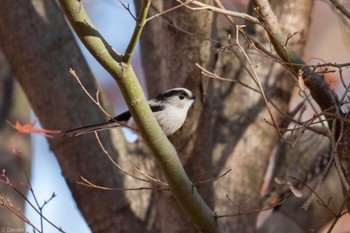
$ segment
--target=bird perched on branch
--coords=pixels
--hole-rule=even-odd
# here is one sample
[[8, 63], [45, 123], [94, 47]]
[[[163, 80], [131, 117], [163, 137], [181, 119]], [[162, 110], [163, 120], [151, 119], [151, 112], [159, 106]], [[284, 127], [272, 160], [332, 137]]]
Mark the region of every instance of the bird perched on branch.
[[[196, 97], [192, 92], [187, 89], [183, 88], [175, 88], [164, 92], [158, 95], [154, 98], [148, 101], [150, 107], [154, 115], [166, 136], [170, 136], [171, 135], [181, 128], [185, 121], [186, 120], [188, 111], [193, 104]], [[132, 129], [137, 130], [137, 127], [129, 111], [126, 111], [107, 122], [86, 126], [66, 131], [61, 134], [62, 136], [69, 137], [76, 136], [80, 135], [113, 128], [118, 127], [127, 127]]]

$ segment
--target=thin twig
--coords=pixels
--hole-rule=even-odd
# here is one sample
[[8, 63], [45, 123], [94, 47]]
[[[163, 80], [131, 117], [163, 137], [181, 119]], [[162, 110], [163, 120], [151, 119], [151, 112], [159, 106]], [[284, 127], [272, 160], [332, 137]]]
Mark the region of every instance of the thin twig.
[[134, 166], [134, 168], [137, 172], [143, 176], [144, 176], [150, 180], [151, 181], [152, 181], [157, 184], [160, 185], [167, 187], [169, 187], [169, 185], [165, 182], [161, 181], [159, 178], [155, 178], [145, 173], [138, 168], [139, 167]]
[[185, 5], [186, 4], [188, 3], [184, 2], [182, 3], [180, 3], [180, 4], [170, 8], [161, 12], [157, 13], [154, 15], [147, 18], [146, 21], [147, 22], [155, 18], [157, 18], [166, 14], [179, 8]]
[[[5, 172], [5, 170], [4, 169], [0, 175], [0, 183], [2, 183], [6, 185], [16, 192], [19, 195], [25, 200], [36, 213], [48, 223], [59, 231], [64, 233], [64, 231], [59, 227], [54, 224], [41, 213], [29, 200], [26, 195], [22, 193], [19, 189], [14, 186], [6, 175]], [[38, 202], [35, 203], [38, 205]]]
[[331, 210], [329, 206], [329, 202], [326, 203], [318, 194], [314, 189], [307, 185], [307, 183], [296, 177], [292, 176], [290, 176], [290, 178], [300, 183], [316, 196], [321, 206], [325, 207], [333, 216], [336, 216], [335, 212]]
[[164, 14], [162, 14], [162, 12], [153, 5], [155, 4], [151, 4], [152, 9], [157, 12], [158, 15], [162, 17], [169, 26], [172, 27], [177, 30], [189, 36], [198, 38], [198, 39], [202, 40], [209, 41], [216, 44], [220, 44], [220, 41], [210, 38], [202, 36], [184, 29], [179, 26], [172, 20]]
[[[252, 38], [248, 36], [246, 32], [240, 28], [239, 29], [239, 33], [242, 35], [249, 45], [255, 47], [256, 50], [260, 53], [268, 57], [274, 61], [281, 63], [282, 62], [281, 59], [280, 59], [269, 51], [264, 48], [261, 44]], [[237, 26], [236, 22], [233, 20], [233, 16], [231, 16], [224, 14], [224, 15], [229, 22], [235, 27]], [[224, 6], [221, 2], [220, 0], [214, 0], [215, 4], [217, 4], [220, 9], [226, 10]], [[289, 68], [288, 66], [287, 69]]]
[[97, 89], [96, 96], [96, 101], [90, 94], [86, 89], [84, 85], [81, 82], [78, 76], [75, 71], [71, 68], [70, 67], [69, 71], [81, 87], [82, 89], [88, 97], [92, 100], [94, 104], [96, 104], [105, 115], [109, 117], [107, 118], [113, 119], [113, 118], [110, 114], [105, 111], [100, 102], [99, 97], [99, 92]]
[[39, 232], [37, 233], [42, 233], [42, 231], [37, 228], [29, 219], [25, 217], [24, 213], [19, 209], [21, 208], [16, 208], [12, 203], [9, 198], [6, 198], [6, 201], [3, 194], [0, 194], [0, 205], [4, 206], [7, 209], [13, 214], [19, 218], [21, 220], [32, 227], [34, 231]]
[[130, 8], [130, 4], [127, 4], [127, 5], [121, 0], [119, 0], [120, 4], [125, 8], [135, 21], [137, 21], [137, 19], [131, 11]]
[[230, 199], [228, 195], [226, 195], [226, 198], [237, 207], [238, 210], [237, 213], [232, 214], [216, 215], [215, 214], [215, 218], [236, 217], [235, 216], [245, 215], [249, 214], [258, 213], [272, 209], [284, 203], [286, 201], [284, 200], [282, 201], [273, 205], [260, 209], [255, 209], [247, 211], [241, 211], [241, 208], [242, 204], [248, 200], [248, 197], [245, 198], [239, 202], [238, 203], [233, 200]]
[[237, 83], [253, 91], [261, 94], [261, 91], [250, 86], [249, 85], [242, 82], [238, 80], [235, 80], [223, 78], [212, 72], [210, 72], [203, 67], [197, 63], [195, 65], [200, 69], [202, 70], [202, 75], [203, 75], [210, 78], [219, 80], [224, 81], [235, 83]]
[[[178, 1], [178, 2], [185, 3], [188, 8], [192, 10], [206, 10], [221, 14], [234, 17], [241, 18], [257, 24], [260, 24], [260, 21], [256, 18], [252, 16], [245, 13], [242, 13], [228, 10], [219, 8], [214, 6], [203, 3], [199, 1], [188, 0], [184, 2], [179, 0]], [[197, 8], [193, 7], [190, 7], [190, 4], [193, 5], [197, 6]]]
[[[321, 186], [326, 178], [334, 163], [334, 160], [330, 160], [326, 167], [319, 178], [316, 185], [314, 189], [315, 192], [318, 192], [320, 190]], [[307, 210], [309, 209], [309, 205], [310, 206], [312, 201], [316, 196], [313, 192], [312, 195], [307, 199], [303, 205], [302, 209]]]
[[231, 169], [228, 170], [223, 174], [220, 175], [213, 178], [212, 178], [205, 180], [196, 182], [192, 185], [197, 186], [200, 184], [211, 182], [215, 181], [225, 176], [230, 172], [233, 170]]
[[149, 190], [167, 190], [167, 188], [165, 187], [146, 187], [128, 188], [113, 188], [102, 186], [97, 185], [92, 183], [92, 182], [81, 176], [80, 178], [81, 178], [83, 182], [76, 182], [79, 184], [87, 187], [99, 189], [107, 191], [132, 191]]
[[274, 127], [280, 138], [283, 138], [283, 136], [279, 130], [278, 131], [278, 126], [275, 120], [271, 110], [268, 104], [268, 100], [265, 93], [260, 81], [260, 80], [249, 57], [243, 47], [240, 45], [238, 35], [238, 30], [240, 26], [236, 26], [236, 41], [237, 45], [240, 49], [246, 58], [250, 67], [251, 67], [252, 71], [254, 75], [253, 77], [257, 83], [260, 90], [266, 106], [268, 112], [270, 116], [273, 123]]
[[[136, 176], [131, 173], [128, 172], [124, 169], [117, 163], [113, 160], [109, 153], [105, 148], [102, 143], [96, 131], [95, 134], [95, 135], [99, 145], [107, 157], [113, 164], [116, 167], [124, 174], [129, 176], [137, 180], [148, 183], [153, 183], [157, 185], [166, 186], [164, 187], [168, 188], [168, 184], [152, 177], [142, 172], [141, 172], [139, 168], [134, 168], [137, 172], [146, 177], [148, 179], [144, 179]], [[122, 188], [121, 188], [117, 190], [122, 190]], [[107, 188], [105, 189], [109, 189], [111, 188]], [[100, 185], [99, 187], [101, 187]]]
[[137, 180], [142, 181], [148, 183], [151, 181], [147, 180], [146, 180], [136, 176], [130, 173], [125, 170], [117, 163], [113, 160], [109, 153], [105, 148], [102, 143], [97, 132], [95, 132], [95, 135], [98, 143], [100, 147], [105, 155], [113, 164], [116, 167], [124, 174], [129, 176]]

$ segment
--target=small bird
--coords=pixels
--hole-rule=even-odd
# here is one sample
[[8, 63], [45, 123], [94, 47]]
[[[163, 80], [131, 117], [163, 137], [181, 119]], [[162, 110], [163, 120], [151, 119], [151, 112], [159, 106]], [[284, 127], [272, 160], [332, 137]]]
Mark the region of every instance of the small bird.
[[[158, 95], [154, 98], [148, 101], [150, 107], [154, 115], [166, 136], [170, 136], [171, 135], [181, 128], [185, 121], [186, 120], [188, 111], [194, 102], [196, 96], [192, 92], [187, 89], [183, 88], [173, 88]], [[86, 126], [79, 128], [73, 129], [62, 133], [61, 135], [67, 137], [71, 137], [94, 132], [98, 131], [105, 130], [117, 127], [125, 126], [129, 128], [137, 130], [137, 127], [129, 111], [126, 111], [107, 122], [103, 123]]]

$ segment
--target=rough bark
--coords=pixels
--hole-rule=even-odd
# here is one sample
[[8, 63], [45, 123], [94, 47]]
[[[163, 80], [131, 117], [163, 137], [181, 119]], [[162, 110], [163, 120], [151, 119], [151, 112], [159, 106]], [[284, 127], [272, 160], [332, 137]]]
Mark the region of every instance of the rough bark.
[[[221, 44], [227, 45], [227, 31], [235, 38], [235, 29], [231, 26], [225, 26], [208, 12], [191, 11], [187, 9], [179, 9], [160, 18], [155, 19], [147, 25], [141, 41], [141, 46], [147, 83], [151, 93], [168, 87], [183, 86], [190, 88], [200, 97], [193, 110], [187, 124], [183, 128], [183, 132], [191, 136], [190, 140], [182, 135], [183, 139], [174, 138], [174, 142], [180, 152], [186, 169], [194, 181], [203, 179], [223, 173], [232, 168], [232, 172], [214, 183], [205, 184], [199, 187], [203, 194], [208, 196], [207, 200], [213, 205], [218, 214], [237, 213], [237, 207], [228, 202], [225, 196], [227, 193], [234, 201], [239, 202], [248, 196], [250, 198], [240, 206], [242, 211], [259, 208], [260, 190], [270, 155], [278, 139], [276, 131], [265, 123], [264, 119], [270, 119], [262, 96], [240, 85], [218, 81], [209, 81], [201, 76], [194, 63], [199, 63], [210, 71], [214, 71], [221, 76], [234, 80], [239, 80], [251, 86], [257, 88], [249, 73], [245, 70], [248, 65], [243, 55], [235, 56], [242, 53], [233, 47], [234, 51], [214, 53], [218, 45], [202, 38], [220, 39]], [[253, 64], [259, 64], [257, 72], [268, 97], [282, 110], [286, 110], [288, 105], [292, 83], [292, 79], [282, 67], [262, 56], [252, 56]], [[255, 232], [256, 214], [251, 214], [220, 220], [225, 222], [226, 230], [230, 232]], [[307, 33], [309, 18], [304, 15], [308, 15], [290, 8], [296, 6], [292, 4], [286, 4], [285, 8], [301, 19], [294, 26], [304, 25], [302, 29], [290, 27], [290, 20], [294, 20], [292, 13], [286, 12], [280, 13], [292, 16], [282, 23], [290, 31], [302, 31], [304, 36]], [[180, 213], [172, 215], [172, 222], [182, 222], [182, 226], [173, 232], [189, 231]], [[263, 33], [257, 31], [254, 37], [268, 49], [270, 43]], [[153, 5], [160, 11], [167, 9], [174, 5], [160, 1], [153, 1]], [[305, 40], [305, 36], [294, 39], [298, 44], [297, 50], [301, 53]], [[283, 119], [274, 109], [272, 113], [277, 124], [282, 123]], [[176, 209], [168, 204], [168, 208], [157, 209], [159, 216], [164, 215], [167, 209]], [[162, 230], [168, 225], [159, 223]], [[185, 33], [176, 27], [183, 29]]]
[[[315, 198], [312, 202], [310, 208], [306, 211], [301, 210], [302, 205], [306, 202], [310, 195], [306, 188], [303, 189], [303, 197], [299, 198], [292, 196], [279, 208], [271, 214], [261, 228], [259, 232], [276, 232], [284, 229], [288, 232], [305, 232], [305, 230], [311, 229], [318, 232], [324, 225], [334, 217], [330, 213], [327, 208], [321, 206]], [[319, 195], [325, 200], [329, 200], [331, 197], [332, 201], [329, 204], [329, 208], [336, 212], [341, 208], [343, 194], [339, 191], [341, 187], [339, 180], [335, 173], [334, 168], [331, 171], [327, 176], [327, 180], [322, 184], [320, 190], [316, 190]], [[279, 22], [282, 26], [284, 19], [288, 18], [288, 15], [292, 16], [299, 15], [300, 12], [305, 12], [299, 16], [307, 16], [304, 20], [306, 22], [310, 16], [313, 1], [300, 1], [290, 2], [290, 4], [294, 4], [296, 6], [290, 8], [286, 7], [288, 4], [282, 4], [278, 1], [271, 2], [271, 6], [273, 7]], [[310, 159], [316, 151], [317, 144], [315, 145], [302, 145], [309, 149], [302, 155], [297, 153], [293, 156], [298, 156], [299, 163], [307, 159]], [[311, 94], [323, 110], [325, 110], [330, 107], [325, 108], [321, 99], [326, 97], [326, 95], [320, 94], [324, 91], [330, 90], [327, 84], [323, 89], [316, 90], [316, 96], [311, 92]], [[304, 21], [296, 16], [296, 20], [291, 22], [291, 25], [298, 27]], [[342, 149], [343, 141], [347, 141], [345, 136], [340, 142], [338, 151], [340, 155], [344, 152]], [[326, 102], [333, 101], [333, 104], [338, 103], [335, 94], [333, 98], [327, 98]], [[304, 34], [304, 30], [296, 28], [297, 35], [301, 36]], [[309, 187], [314, 188], [315, 186], [315, 182], [313, 183], [308, 183]], [[333, 131], [332, 120], [328, 122], [331, 129]], [[340, 132], [335, 128], [335, 136]], [[344, 130], [343, 135], [348, 134]], [[287, 29], [282, 28], [285, 33]], [[290, 31], [284, 35], [294, 32]], [[344, 153], [348, 155], [348, 150]], [[289, 42], [293, 43], [293, 40]]]
[[[23, 88], [31, 104], [43, 127], [49, 129], [63, 130], [103, 121], [106, 119], [94, 105], [90, 102], [67, 70], [71, 67], [75, 70], [90, 93], [94, 94], [98, 88], [90, 71], [56, 2], [34, 0], [32, 1], [4, 1], [0, 7], [0, 43], [13, 71]], [[56, 155], [67, 183], [70, 188], [79, 208], [93, 232], [140, 232], [140, 221], [131, 210], [128, 202], [123, 192], [109, 192], [88, 188], [77, 184], [81, 175], [94, 183], [109, 187], [123, 187], [124, 181], [120, 173], [103, 154], [93, 135], [65, 140], [59, 137], [49, 141], [50, 147]], [[101, 139], [113, 158], [117, 160], [125, 156], [126, 152], [124, 141], [119, 132], [101, 134]], [[119, 154], [116, 152], [113, 140], [118, 141]]]
[[[248, 196], [248, 200], [242, 205], [242, 210], [258, 209], [259, 205], [255, 200], [259, 200], [262, 181], [271, 153], [279, 138], [274, 129], [266, 125], [264, 119], [271, 121], [267, 114], [266, 107], [262, 100], [261, 96], [251, 92], [243, 87], [235, 87], [234, 91], [230, 93], [232, 95], [232, 101], [228, 102], [233, 104], [225, 111], [229, 111], [227, 116], [235, 116], [236, 121], [231, 140], [226, 136], [223, 138], [228, 139], [227, 144], [231, 143], [235, 143], [224, 164], [224, 166], [232, 168], [234, 173], [228, 183], [233, 184], [229, 186], [222, 184], [229, 195], [237, 202]], [[290, 94], [293, 84], [291, 75], [283, 68], [274, 62], [260, 56], [253, 56], [253, 64], [259, 64], [257, 71], [267, 95], [283, 112], [287, 110]], [[302, 31], [307, 35], [309, 20], [309, 16], [311, 8], [304, 8], [308, 9], [309, 15], [302, 11], [299, 11], [293, 7], [299, 7], [303, 4], [291, 4], [292, 1], [287, 1], [282, 4], [272, 1], [272, 6], [279, 6], [279, 8], [274, 9], [281, 18], [281, 24], [286, 35], [291, 32]], [[250, 232], [255, 232], [255, 226], [251, 226], [251, 223], [256, 223], [256, 219], [257, 215], [252, 214], [226, 219], [230, 230]], [[260, 30], [256, 28], [254, 38], [260, 42], [265, 48], [269, 47], [270, 42]], [[299, 46], [294, 48], [301, 54], [303, 48], [301, 45], [305, 44], [306, 36], [292, 39]], [[231, 210], [224, 205], [224, 195], [218, 196], [218, 200], [223, 207], [228, 212], [237, 212], [237, 208], [232, 205]], [[247, 74], [242, 72], [237, 78], [243, 82], [251, 84], [251, 78]], [[278, 125], [282, 124], [284, 119], [274, 110], [273, 115]], [[291, 23], [298, 19], [301, 21]]]

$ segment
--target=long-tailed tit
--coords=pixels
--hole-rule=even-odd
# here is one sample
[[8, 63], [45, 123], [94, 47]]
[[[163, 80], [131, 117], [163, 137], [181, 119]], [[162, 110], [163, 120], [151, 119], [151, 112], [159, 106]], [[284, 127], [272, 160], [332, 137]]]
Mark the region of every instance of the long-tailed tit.
[[[164, 92], [160, 94], [153, 99], [149, 100], [148, 102], [153, 113], [159, 124], [164, 132], [166, 136], [170, 136], [182, 127], [187, 117], [187, 113], [196, 98], [196, 97], [192, 92], [187, 89], [183, 88], [175, 88]], [[116, 127], [124, 126], [129, 127], [132, 129], [138, 129], [129, 111], [126, 111], [107, 122], [98, 124], [91, 125], [66, 131], [62, 133], [62, 136], [70, 137], [103, 130], [110, 129]]]

